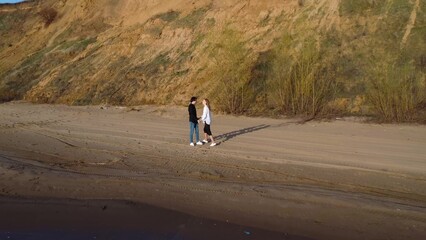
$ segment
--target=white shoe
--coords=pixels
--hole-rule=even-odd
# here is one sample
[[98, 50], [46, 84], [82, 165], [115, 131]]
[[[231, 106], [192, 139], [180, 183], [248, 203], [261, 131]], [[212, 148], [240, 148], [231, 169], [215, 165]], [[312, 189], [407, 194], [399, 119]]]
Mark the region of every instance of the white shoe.
[[203, 145], [203, 143], [199, 141], [200, 142], [195, 143], [200, 146], [201, 145]]
[[208, 141], [206, 140], [201, 141], [204, 143], [208, 143]]
[[217, 145], [217, 143], [213, 143], [209, 146], [212, 147], [213, 147]]
[[194, 143], [190, 143], [190, 146], [195, 146]]

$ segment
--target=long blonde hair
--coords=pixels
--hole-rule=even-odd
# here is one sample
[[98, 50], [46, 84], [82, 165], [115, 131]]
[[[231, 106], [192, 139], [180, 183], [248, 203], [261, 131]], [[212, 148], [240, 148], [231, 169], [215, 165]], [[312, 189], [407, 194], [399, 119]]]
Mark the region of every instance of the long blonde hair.
[[203, 100], [206, 102], [206, 106], [208, 107], [211, 112], [212, 110], [211, 109], [210, 102], [207, 98]]

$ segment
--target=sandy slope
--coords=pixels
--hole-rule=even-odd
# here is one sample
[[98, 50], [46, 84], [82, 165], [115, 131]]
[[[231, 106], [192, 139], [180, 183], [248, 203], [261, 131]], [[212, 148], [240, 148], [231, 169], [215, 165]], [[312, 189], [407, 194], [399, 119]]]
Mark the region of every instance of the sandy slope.
[[196, 215], [245, 225], [249, 225], [319, 239], [424, 239], [426, 235], [426, 126], [364, 124], [352, 121], [314, 122], [299, 124], [293, 120], [216, 116], [212, 128], [214, 133], [220, 136], [220, 145], [213, 149], [206, 146], [192, 148], [188, 146], [186, 108], [140, 107], [137, 112], [123, 108], [75, 107], [10, 103], [0, 105], [0, 194], [7, 196], [46, 197], [82, 199], [113, 199], [128, 200], [151, 204]]

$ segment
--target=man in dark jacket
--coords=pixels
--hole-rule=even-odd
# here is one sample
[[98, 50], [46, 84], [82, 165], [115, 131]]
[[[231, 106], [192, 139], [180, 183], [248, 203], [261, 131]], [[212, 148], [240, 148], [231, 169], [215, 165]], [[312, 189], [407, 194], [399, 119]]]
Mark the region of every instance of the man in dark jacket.
[[190, 103], [188, 107], [189, 118], [190, 128], [190, 146], [195, 146], [193, 139], [194, 131], [196, 137], [197, 145], [203, 145], [199, 140], [199, 131], [198, 120], [201, 118], [197, 117], [197, 113], [195, 105], [197, 101], [197, 99], [196, 97], [192, 97], [190, 101]]

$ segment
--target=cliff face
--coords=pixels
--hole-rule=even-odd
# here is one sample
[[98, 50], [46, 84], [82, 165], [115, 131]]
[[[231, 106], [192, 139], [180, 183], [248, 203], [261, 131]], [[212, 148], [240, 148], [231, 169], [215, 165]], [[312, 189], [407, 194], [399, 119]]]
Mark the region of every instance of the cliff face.
[[[209, 95], [214, 79], [211, 75], [212, 57], [208, 49], [209, 42], [221, 33], [225, 27], [241, 33], [241, 41], [250, 52], [253, 64], [252, 79], [259, 86], [266, 79], [260, 71], [268, 71], [259, 66], [267, 65], [270, 51], [285, 34], [291, 36], [293, 43], [285, 50], [290, 54], [298, 51], [308, 39], [315, 39], [317, 46], [327, 53], [332, 53], [337, 70], [336, 78], [341, 86], [339, 97], [348, 101], [347, 105], [353, 105], [363, 97], [365, 85], [369, 80], [367, 68], [374, 59], [387, 58], [389, 54], [403, 55], [424, 75], [426, 62], [425, 39], [426, 8], [424, 2], [405, 0], [270, 0], [266, 1], [240, 0], [124, 0], [48, 0], [32, 2], [16, 6], [0, 6], [0, 98], [4, 101], [19, 99], [45, 103], [90, 104], [106, 103], [132, 105], [148, 103], [179, 104], [186, 103], [188, 97], [195, 94]], [[46, 11], [54, 11], [51, 24], [45, 15]], [[267, 95], [268, 91], [265, 87], [257, 92]]]

